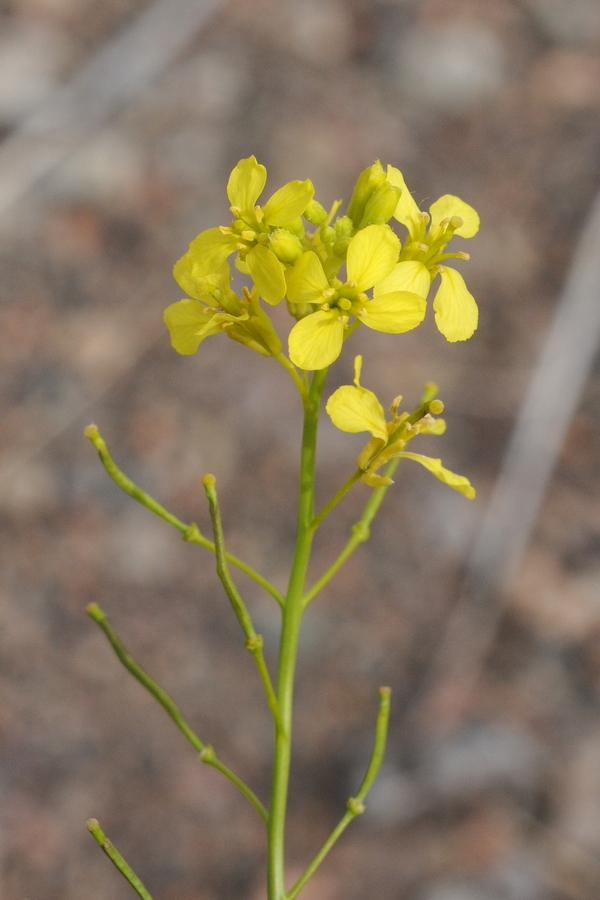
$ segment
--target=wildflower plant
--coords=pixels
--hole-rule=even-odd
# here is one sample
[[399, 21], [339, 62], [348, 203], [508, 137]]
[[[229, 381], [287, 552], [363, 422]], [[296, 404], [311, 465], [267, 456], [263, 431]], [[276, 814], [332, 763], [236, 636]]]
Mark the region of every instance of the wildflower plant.
[[[226, 184], [232, 221], [201, 232], [174, 266], [174, 277], [187, 296], [167, 308], [164, 317], [174, 349], [184, 355], [195, 353], [206, 338], [227, 336], [281, 365], [295, 382], [304, 418], [300, 452], [297, 533], [287, 588], [284, 594], [247, 563], [227, 552], [214, 475], [202, 478], [212, 521], [212, 537], [203, 535], [197, 525], [183, 522], [135, 484], [118, 468], [96, 426], [85, 429], [107, 471], [121, 489], [180, 532], [184, 540], [198, 544], [214, 555], [217, 572], [255, 663], [273, 720], [274, 750], [270, 798], [263, 801], [193, 731], [173, 700], [128, 653], [105, 613], [94, 603], [86, 610], [104, 632], [123, 665], [156, 698], [204, 762], [222, 773], [254, 807], [266, 830], [268, 900], [294, 900], [350, 822], [366, 808], [364, 802], [383, 760], [390, 707], [390, 688], [381, 687], [373, 750], [363, 780], [333, 832], [293, 886], [285, 881], [285, 829], [292, 742], [293, 706], [296, 659], [304, 611], [368, 535], [401, 459], [419, 463], [444, 484], [471, 499], [476, 494], [468, 479], [445, 468], [439, 458], [420, 453], [432, 436], [441, 436], [446, 428], [436, 386], [428, 383], [416, 408], [402, 410], [402, 396], [393, 397], [387, 414], [376, 394], [361, 384], [362, 355], [354, 357], [354, 383], [337, 388], [326, 401], [325, 410], [340, 431], [368, 435], [353, 472], [320, 511], [314, 511], [317, 432], [328, 368], [340, 356], [350, 335], [362, 326], [394, 335], [413, 330], [425, 319], [432, 282], [437, 281], [433, 305], [436, 326], [448, 342], [468, 340], [477, 328], [477, 306], [460, 273], [446, 263], [449, 259], [468, 259], [466, 252], [446, 250], [451, 240], [471, 238], [479, 229], [479, 217], [473, 208], [454, 195], [445, 195], [421, 212], [397, 168], [376, 163], [360, 173], [344, 215], [338, 215], [339, 200], [328, 211], [315, 199], [312, 181], [290, 181], [258, 205], [266, 183], [266, 169], [252, 156], [237, 163]], [[315, 584], [306, 584], [314, 536], [340, 501], [359, 481], [371, 488], [366, 504], [345, 545]], [[260, 585], [281, 608], [281, 624], [276, 672], [272, 674], [263, 655], [263, 643], [231, 573], [236, 567]], [[149, 899], [148, 892], [92, 818], [87, 827], [140, 897]], [[269, 316], [269, 307], [285, 301], [290, 315], [290, 332], [282, 339]], [[232, 290], [231, 261], [247, 282], [239, 293]], [[401, 236], [389, 225], [392, 220], [402, 224]]]

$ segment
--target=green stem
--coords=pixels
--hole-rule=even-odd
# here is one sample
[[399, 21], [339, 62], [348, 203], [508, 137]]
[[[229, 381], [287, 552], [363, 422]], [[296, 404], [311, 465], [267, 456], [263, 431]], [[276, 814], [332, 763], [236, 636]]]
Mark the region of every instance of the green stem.
[[323, 521], [360, 478], [363, 474], [362, 470], [358, 469], [334, 495], [318, 514], [314, 518], [311, 523], [312, 530], [316, 530]]
[[91, 602], [86, 609], [87, 614], [96, 622], [105, 634], [117, 656], [124, 666], [161, 705], [200, 757], [201, 761], [218, 770], [235, 785], [254, 807], [265, 822], [269, 819], [266, 809], [251, 789], [234, 773], [218, 759], [212, 746], [202, 742], [191, 728], [179, 708], [163, 688], [149, 676], [147, 672], [134, 660], [124, 646], [106, 614], [97, 604]]
[[305, 402], [307, 398], [307, 387], [306, 383], [296, 368], [286, 356], [282, 353], [281, 353], [274, 357], [289, 373], [292, 377], [298, 389], [303, 402]]
[[285, 886], [284, 837], [291, 751], [293, 688], [299, 636], [304, 606], [303, 599], [304, 587], [314, 532], [311, 526], [314, 513], [314, 491], [317, 431], [321, 398], [327, 372], [324, 368], [313, 374], [309, 393], [304, 406], [304, 421], [301, 452], [298, 519], [295, 550], [284, 608], [280, 644], [277, 692], [281, 721], [276, 731], [273, 774], [268, 829], [268, 900], [285, 900]]
[[300, 878], [287, 894], [286, 900], [293, 900], [317, 869], [341, 835], [353, 819], [365, 811], [364, 801], [379, 771], [384, 756], [387, 736], [390, 708], [390, 687], [380, 687], [379, 692], [380, 698], [374, 745], [370, 761], [362, 783], [356, 796], [348, 800], [346, 812], [334, 830]]
[[[109, 475], [119, 488], [149, 510], [181, 532], [184, 540], [198, 544], [215, 553], [215, 544], [202, 535], [198, 527], [195, 523], [188, 525], [180, 520], [139, 487], [120, 470], [112, 458], [107, 446], [96, 425], [90, 425], [85, 429], [84, 433], [95, 447], [102, 463]], [[258, 584], [276, 600], [281, 607], [285, 601], [282, 595], [273, 585], [250, 566], [230, 553], [226, 553], [227, 561], [242, 571]]]
[[142, 900], [152, 900], [151, 896], [143, 884], [111, 842], [105, 835], [96, 819], [90, 819], [87, 823], [87, 828], [101, 848], [132, 887]]
[[267, 697], [267, 701], [276, 725], [280, 716], [277, 699], [264, 658], [263, 649], [263, 638], [254, 629], [251, 618], [243, 601], [230, 575], [227, 564], [223, 528], [216, 490], [216, 478], [209, 474], [203, 477], [202, 481], [209, 503], [215, 541], [217, 572], [238, 621], [246, 637], [246, 648], [253, 654]]
[[[388, 487], [374, 488], [361, 516], [351, 529], [351, 536], [341, 553], [330, 567], [304, 596], [304, 603], [305, 607], [317, 596], [326, 584], [330, 581], [360, 544], [368, 540], [370, 533], [370, 526], [382, 503]], [[391, 478], [399, 463], [399, 459], [394, 459], [389, 462], [384, 470], [384, 475]]]

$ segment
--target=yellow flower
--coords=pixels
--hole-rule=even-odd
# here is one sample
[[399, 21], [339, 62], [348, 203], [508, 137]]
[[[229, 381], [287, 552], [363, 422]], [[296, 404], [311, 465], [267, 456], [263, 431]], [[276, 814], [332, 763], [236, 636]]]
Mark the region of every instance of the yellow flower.
[[[331, 364], [340, 354], [347, 325], [351, 316], [374, 330], [390, 333], [402, 333], [417, 327], [423, 319], [426, 305], [424, 299], [416, 293], [391, 287], [382, 290], [380, 286], [392, 273], [397, 263], [400, 250], [400, 241], [387, 225], [370, 225], [358, 232], [349, 242], [346, 261], [347, 279], [345, 283], [335, 278], [328, 280], [319, 255], [309, 251], [301, 257], [287, 277], [287, 296], [291, 304], [314, 304], [320, 306], [319, 310], [304, 317], [294, 326], [289, 336], [289, 352], [291, 361], [300, 368], [307, 370], [321, 369]], [[374, 287], [373, 299], [369, 299], [365, 291]]]
[[429, 411], [437, 413], [443, 411], [443, 404], [438, 400], [433, 400], [419, 412], [420, 417], [413, 422], [407, 413], [397, 413], [402, 397], [397, 397], [391, 407], [392, 421], [386, 421], [383, 408], [375, 394], [359, 385], [363, 357], [357, 356], [355, 360], [355, 371], [354, 386], [346, 385], [337, 389], [327, 401], [326, 410], [335, 426], [343, 431], [352, 433], [369, 432], [372, 438], [358, 457], [357, 465], [363, 472], [361, 480], [372, 487], [380, 487], [390, 484], [391, 480], [377, 474], [377, 470], [392, 458], [408, 458], [420, 463], [440, 480], [470, 499], [475, 498], [475, 490], [466, 477], [458, 475], [445, 468], [440, 460], [405, 450], [406, 444], [420, 434], [442, 434], [445, 430], [445, 420], [433, 418]]
[[266, 356], [275, 355], [281, 351], [281, 343], [269, 319], [261, 309], [257, 298], [248, 292], [244, 298], [238, 297], [229, 287], [231, 278], [228, 264], [223, 262], [216, 273], [199, 278], [193, 258], [186, 255], [176, 265], [174, 270], [177, 282], [191, 296], [168, 306], [164, 313], [164, 320], [170, 332], [172, 347], [182, 355], [194, 354], [203, 340], [212, 335], [224, 332], [231, 338]]
[[[285, 292], [284, 266], [270, 245], [272, 235], [285, 226], [292, 229], [313, 198], [314, 186], [310, 180], [289, 182], [276, 191], [262, 207], [255, 205], [266, 184], [267, 170], [252, 156], [239, 161], [229, 176], [227, 191], [234, 219], [229, 226], [222, 226], [202, 231], [191, 243], [182, 263], [187, 270], [193, 269], [197, 278], [202, 278], [216, 271], [232, 253], [237, 252], [242, 268], [251, 275], [260, 294], [269, 304], [276, 304], [283, 299]], [[287, 244], [284, 252], [290, 253]], [[283, 243], [279, 235], [278, 245]]]
[[476, 211], [461, 199], [452, 195], [444, 195], [430, 206], [429, 214], [421, 212], [414, 199], [408, 190], [401, 172], [393, 166], [387, 166], [387, 180], [402, 191], [394, 216], [408, 229], [408, 236], [400, 256], [398, 280], [403, 284], [405, 290], [413, 290], [426, 298], [429, 289], [424, 293], [427, 277], [430, 282], [439, 274], [440, 284], [433, 303], [436, 325], [449, 342], [467, 340], [477, 328], [478, 318], [477, 306], [460, 273], [442, 264], [446, 259], [455, 258], [469, 259], [469, 255], [462, 252], [446, 253], [445, 248], [454, 235], [466, 238], [473, 237], [479, 230], [480, 219]]

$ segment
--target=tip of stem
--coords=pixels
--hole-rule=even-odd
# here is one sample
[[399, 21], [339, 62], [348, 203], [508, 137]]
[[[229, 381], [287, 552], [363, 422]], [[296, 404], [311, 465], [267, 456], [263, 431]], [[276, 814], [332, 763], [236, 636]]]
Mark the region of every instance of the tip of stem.
[[96, 425], [92, 423], [87, 426], [84, 430], [84, 436], [93, 441], [100, 437], [99, 429]]
[[88, 615], [97, 622], [100, 622], [106, 619], [106, 615], [102, 609], [95, 603], [91, 603], [86, 606], [85, 611], [87, 615]]
[[214, 488], [216, 484], [216, 477], [211, 474], [206, 474], [201, 479], [202, 483], [205, 488]]
[[391, 694], [391, 688], [388, 686], [383, 686], [379, 688], [379, 694], [382, 699], [389, 698]]
[[92, 832], [96, 830], [100, 827], [99, 824], [98, 820], [94, 818], [91, 818], [87, 821], [86, 826], [88, 830], [88, 831]]

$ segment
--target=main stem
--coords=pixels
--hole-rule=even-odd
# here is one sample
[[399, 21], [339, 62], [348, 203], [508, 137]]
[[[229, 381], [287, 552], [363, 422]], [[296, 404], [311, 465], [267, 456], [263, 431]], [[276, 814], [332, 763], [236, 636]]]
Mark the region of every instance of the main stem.
[[304, 606], [303, 599], [305, 582], [314, 532], [312, 522], [314, 515], [314, 491], [317, 429], [322, 393], [327, 369], [315, 371], [304, 409], [304, 420], [301, 455], [298, 521], [295, 550], [283, 614], [280, 642], [277, 693], [280, 721], [276, 729], [274, 763], [268, 829], [268, 900], [285, 900], [285, 886], [284, 837], [291, 753], [293, 694], [297, 651]]

